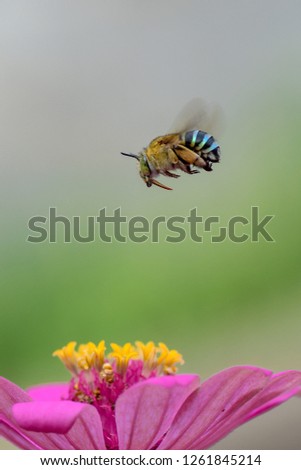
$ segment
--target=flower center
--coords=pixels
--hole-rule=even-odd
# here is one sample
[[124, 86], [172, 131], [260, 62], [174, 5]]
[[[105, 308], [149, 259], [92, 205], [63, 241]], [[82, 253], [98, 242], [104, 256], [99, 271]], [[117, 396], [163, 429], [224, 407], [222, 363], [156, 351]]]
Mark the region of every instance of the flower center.
[[120, 394], [136, 383], [161, 375], [174, 375], [177, 371], [177, 364], [183, 364], [183, 357], [175, 350], [169, 350], [163, 342], [156, 345], [152, 342], [144, 343], [137, 341], [134, 345], [127, 343], [122, 346], [111, 342], [111, 352], [105, 356], [106, 347], [105, 342], [101, 341], [98, 345], [91, 342], [79, 345], [76, 351], [76, 342], [70, 342], [62, 348], [55, 351], [52, 356], [58, 356], [72, 375], [69, 390], [69, 400], [86, 403], [93, 405], [99, 413], [102, 421], [107, 449], [118, 449], [118, 443], [115, 418], [115, 403]]

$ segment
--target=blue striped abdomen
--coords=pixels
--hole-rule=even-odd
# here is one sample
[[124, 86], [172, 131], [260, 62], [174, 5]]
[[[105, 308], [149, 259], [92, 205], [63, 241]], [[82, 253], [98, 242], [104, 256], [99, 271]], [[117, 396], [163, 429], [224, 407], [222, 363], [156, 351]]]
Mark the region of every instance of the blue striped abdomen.
[[220, 151], [219, 144], [215, 141], [214, 137], [207, 133], [203, 131], [199, 130], [191, 130], [193, 131], [188, 131], [182, 134], [182, 140], [184, 141], [184, 145], [202, 156], [202, 157], [211, 161], [219, 161], [220, 157]]

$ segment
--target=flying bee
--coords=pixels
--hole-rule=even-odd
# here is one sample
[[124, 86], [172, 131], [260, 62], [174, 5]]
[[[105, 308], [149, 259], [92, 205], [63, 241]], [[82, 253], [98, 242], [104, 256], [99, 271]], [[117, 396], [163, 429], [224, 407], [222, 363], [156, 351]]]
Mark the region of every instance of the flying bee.
[[221, 115], [220, 111], [216, 108], [209, 113], [206, 109], [206, 106], [201, 99], [194, 99], [184, 108], [178, 117], [173, 127], [179, 129], [165, 135], [157, 137], [151, 141], [149, 145], [136, 155], [132, 153], [122, 153], [122, 155], [133, 157], [138, 161], [140, 175], [148, 187], [155, 185], [167, 190], [173, 189], [161, 183], [154, 178], [161, 174], [173, 178], [178, 178], [180, 175], [173, 173], [174, 170], [181, 170], [186, 173], [191, 174], [199, 173], [198, 167], [208, 172], [212, 170], [212, 164], [219, 162], [221, 156], [220, 147], [214, 137], [206, 131], [200, 129], [210, 127], [220, 119]]

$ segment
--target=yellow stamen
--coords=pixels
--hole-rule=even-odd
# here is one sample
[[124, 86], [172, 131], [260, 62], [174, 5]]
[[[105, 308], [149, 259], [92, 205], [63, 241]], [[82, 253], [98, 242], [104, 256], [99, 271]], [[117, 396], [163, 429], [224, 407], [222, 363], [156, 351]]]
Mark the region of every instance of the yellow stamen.
[[80, 368], [84, 370], [90, 370], [93, 366], [96, 370], [100, 371], [103, 365], [104, 361], [105, 346], [105, 342], [101, 341], [97, 346], [92, 342], [85, 344], [81, 344], [78, 349], [78, 364]]
[[153, 358], [156, 354], [156, 348], [154, 342], [151, 341], [145, 344], [145, 343], [138, 341], [135, 342], [139, 355], [139, 357], [144, 361], [148, 361], [148, 360]]
[[53, 352], [53, 356], [57, 356], [63, 363], [66, 367], [67, 369], [71, 371], [71, 373], [76, 374], [78, 373], [78, 355], [76, 351], [75, 350], [76, 342], [72, 341], [62, 348], [57, 350]]
[[[120, 374], [123, 378], [126, 373], [130, 360], [139, 360], [143, 363], [142, 374], [145, 378], [149, 377], [152, 373], [159, 374], [174, 374], [178, 371], [176, 365], [184, 363], [182, 356], [175, 350], [169, 350], [165, 344], [160, 342], [157, 347], [153, 341], [145, 343], [136, 340], [135, 347], [130, 343], [126, 343], [122, 346], [115, 343], [111, 343], [112, 352], [105, 357], [105, 342], [101, 341], [97, 345], [92, 342], [79, 345], [77, 352], [76, 349], [76, 342], [72, 341], [62, 348], [55, 351], [52, 355], [58, 357], [71, 372], [74, 375], [79, 375], [81, 372], [98, 371], [101, 377], [109, 384], [114, 382], [114, 377], [115, 373]], [[89, 380], [94, 377], [92, 373]], [[109, 363], [107, 358], [111, 358]]]
[[139, 357], [138, 353], [131, 343], [127, 343], [122, 346], [120, 346], [115, 343], [111, 343], [112, 352], [109, 355], [110, 358], [114, 358], [115, 359], [116, 367], [116, 371], [122, 375], [124, 375], [126, 371], [128, 364], [131, 359], [135, 359]]
[[154, 343], [154, 342], [151, 341], [145, 344], [145, 343], [138, 341], [135, 342], [139, 357], [144, 363], [143, 371], [143, 375], [149, 375], [149, 373], [157, 367], [157, 349]]
[[165, 344], [163, 343], [159, 343], [158, 353], [159, 351], [160, 355], [158, 358], [158, 365], [162, 372], [167, 375], [175, 374], [177, 372], [177, 368], [175, 364], [182, 364], [184, 363], [182, 355], [177, 351], [175, 350], [169, 350]]

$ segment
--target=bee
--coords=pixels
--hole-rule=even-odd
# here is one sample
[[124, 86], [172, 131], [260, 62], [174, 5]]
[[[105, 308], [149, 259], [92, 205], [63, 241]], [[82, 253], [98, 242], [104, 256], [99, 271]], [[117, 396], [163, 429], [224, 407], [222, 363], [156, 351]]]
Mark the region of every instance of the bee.
[[216, 108], [210, 112], [202, 99], [194, 99], [185, 106], [174, 124], [174, 131], [165, 135], [159, 136], [152, 140], [149, 145], [137, 154], [120, 152], [122, 155], [135, 158], [138, 162], [140, 176], [148, 187], [154, 185], [170, 191], [172, 188], [166, 186], [154, 178], [161, 174], [173, 178], [177, 178], [181, 175], [172, 172], [175, 170], [180, 170], [191, 175], [199, 172], [198, 168], [208, 172], [212, 171], [212, 164], [220, 161], [221, 155], [220, 147], [214, 137], [207, 131], [201, 130], [212, 126], [214, 121], [220, 120], [221, 116], [220, 110]]

